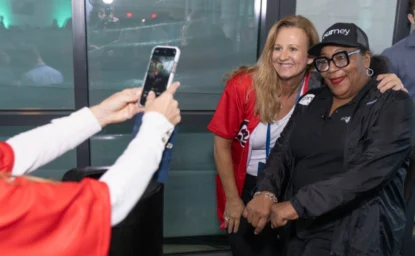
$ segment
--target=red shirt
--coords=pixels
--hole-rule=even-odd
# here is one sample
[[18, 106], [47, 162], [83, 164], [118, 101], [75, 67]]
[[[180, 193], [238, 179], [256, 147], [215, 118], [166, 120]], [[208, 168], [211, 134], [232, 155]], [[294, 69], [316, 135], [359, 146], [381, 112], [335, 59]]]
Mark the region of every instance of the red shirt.
[[[241, 196], [245, 181], [248, 156], [249, 151], [250, 135], [260, 122], [259, 117], [254, 114], [256, 98], [252, 82], [252, 74], [241, 73], [237, 75], [228, 81], [213, 117], [207, 128], [215, 134], [226, 139], [232, 140], [231, 151], [235, 180], [239, 196]], [[225, 193], [219, 177], [217, 174], [216, 178], [217, 210], [218, 217], [221, 224], [221, 228], [225, 228], [224, 215], [226, 199]], [[300, 95], [305, 94], [308, 90], [308, 85], [310, 78], [309, 74], [305, 80], [303, 87], [301, 88]]]
[[5, 173], [13, 171], [14, 157], [13, 149], [6, 143], [0, 142], [0, 205], [1, 209], [0, 216], [0, 255], [11, 255], [15, 256], [38, 255], [47, 256], [52, 255], [67, 256], [82, 255], [95, 256], [108, 255], [111, 231], [111, 207], [108, 187], [104, 183], [91, 179], [85, 179], [79, 183], [64, 182], [64, 183], [34, 182], [24, 177], [10, 177]]

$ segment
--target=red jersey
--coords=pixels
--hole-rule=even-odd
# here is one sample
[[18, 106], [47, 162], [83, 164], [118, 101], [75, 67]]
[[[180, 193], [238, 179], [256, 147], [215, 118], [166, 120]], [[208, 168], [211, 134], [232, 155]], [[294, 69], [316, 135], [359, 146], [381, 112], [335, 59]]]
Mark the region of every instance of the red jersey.
[[69, 256], [80, 255], [99, 256], [108, 255], [111, 231], [111, 208], [109, 191], [106, 184], [92, 179], [84, 179], [81, 183], [62, 182], [34, 182], [24, 177], [13, 177], [6, 175], [12, 171], [14, 163], [14, 156], [13, 149], [6, 143], [0, 142], [0, 204], [2, 209], [0, 215], [0, 255], [11, 255], [15, 256], [38, 255], [46, 256], [51, 255]]
[[[222, 95], [213, 117], [207, 128], [215, 134], [226, 139], [233, 140], [231, 147], [232, 160], [236, 185], [240, 197], [245, 183], [250, 138], [251, 134], [260, 122], [259, 117], [254, 114], [255, 110], [256, 95], [253, 89], [252, 78], [252, 74], [241, 73], [237, 75], [229, 80]], [[226, 199], [225, 193], [219, 177], [217, 174], [216, 178], [217, 210], [218, 217], [221, 224], [221, 228], [225, 228], [224, 215]], [[310, 78], [308, 74], [300, 91], [300, 95], [305, 94], [308, 90], [308, 85]]]

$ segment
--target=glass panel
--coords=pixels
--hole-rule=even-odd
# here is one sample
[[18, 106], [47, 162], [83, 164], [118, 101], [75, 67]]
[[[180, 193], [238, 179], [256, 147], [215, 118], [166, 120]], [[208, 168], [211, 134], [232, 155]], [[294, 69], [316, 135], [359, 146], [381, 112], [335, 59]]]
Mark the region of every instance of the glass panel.
[[[61, 180], [65, 172], [71, 169], [76, 167], [77, 163], [76, 162], [76, 150], [71, 150], [55, 160], [33, 172], [30, 175], [36, 176], [44, 178], [51, 179], [59, 181]], [[0, 126], [0, 141], [4, 141], [13, 136], [18, 134], [29, 130], [35, 128], [30, 126]]]
[[46, 0], [40, 1], [0, 0], [0, 109], [40, 108], [45, 109], [74, 109], [73, 70], [71, 16], [72, 9], [70, 0]]
[[[165, 185], [164, 204], [164, 236], [169, 238], [180, 237], [215, 235], [223, 234], [219, 228], [219, 223], [216, 217], [215, 183], [214, 179], [216, 171], [213, 159], [213, 135], [206, 131], [205, 126], [199, 125], [193, 127], [180, 125], [168, 179]], [[103, 131], [91, 139], [91, 158], [93, 166], [107, 166], [113, 164], [119, 155], [124, 151], [131, 139], [131, 133], [132, 129], [131, 125], [118, 125]], [[192, 240], [192, 245], [186, 245], [186, 242], [179, 245], [165, 245], [165, 253], [177, 252], [207, 250], [213, 250], [216, 248], [224, 249], [224, 247], [217, 247], [208, 243], [199, 243]]]
[[175, 79], [181, 82], [181, 87], [178, 93], [178, 98], [183, 110], [190, 110], [215, 109], [224, 85], [222, 81], [224, 74], [243, 64], [250, 64], [256, 61], [257, 36], [258, 28], [254, 13], [254, 6], [256, 1], [248, 0], [135, 0], [117, 0], [112, 5], [88, 4], [88, 28], [90, 99], [92, 104], [97, 103], [114, 92], [126, 87], [137, 86], [141, 84], [147, 67], [151, 50], [155, 45], [174, 45], [180, 47], [182, 54], [178, 66]]
[[364, 30], [368, 34], [371, 50], [375, 53], [380, 54], [386, 48], [392, 45], [396, 8], [397, 4], [396, 1], [384, 0], [350, 0], [346, 1], [342, 0], [297, 0], [297, 8], [296, 13], [304, 16], [310, 19], [314, 24], [319, 32], [320, 36], [329, 26], [337, 22], [353, 22]]

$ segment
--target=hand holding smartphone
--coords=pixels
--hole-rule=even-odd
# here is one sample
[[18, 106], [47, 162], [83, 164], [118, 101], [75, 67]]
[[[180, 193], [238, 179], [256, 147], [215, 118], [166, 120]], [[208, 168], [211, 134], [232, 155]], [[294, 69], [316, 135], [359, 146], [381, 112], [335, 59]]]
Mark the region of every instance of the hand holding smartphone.
[[144, 79], [144, 83], [141, 97], [139, 102], [140, 106], [145, 107], [146, 99], [150, 91], [153, 91], [157, 97], [165, 91], [170, 85], [173, 81], [177, 66], [180, 56], [180, 50], [178, 47], [168, 46], [157, 46], [153, 48], [147, 70]]

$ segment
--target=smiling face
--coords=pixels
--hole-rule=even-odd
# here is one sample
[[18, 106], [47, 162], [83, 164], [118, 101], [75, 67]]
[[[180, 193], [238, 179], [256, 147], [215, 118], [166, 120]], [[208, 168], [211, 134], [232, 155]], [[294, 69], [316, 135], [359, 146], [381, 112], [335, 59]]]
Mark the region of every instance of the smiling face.
[[[361, 53], [353, 54], [349, 56], [350, 61], [348, 65], [342, 68], [337, 68], [331, 60], [327, 71], [320, 73], [336, 98], [342, 99], [346, 99], [354, 97], [367, 82], [369, 78], [366, 72], [370, 65], [370, 56], [369, 52], [365, 52], [363, 56]], [[356, 48], [345, 47], [339, 46], [325, 46], [321, 52], [321, 56], [331, 59], [333, 55], [339, 52], [343, 51], [352, 52], [358, 49]]]
[[279, 30], [277, 35], [272, 53], [272, 62], [275, 69], [279, 76], [283, 80], [288, 80], [302, 74], [306, 69], [308, 64], [312, 64], [312, 59], [308, 57], [308, 41], [306, 33], [302, 29], [294, 27], [284, 27]]

